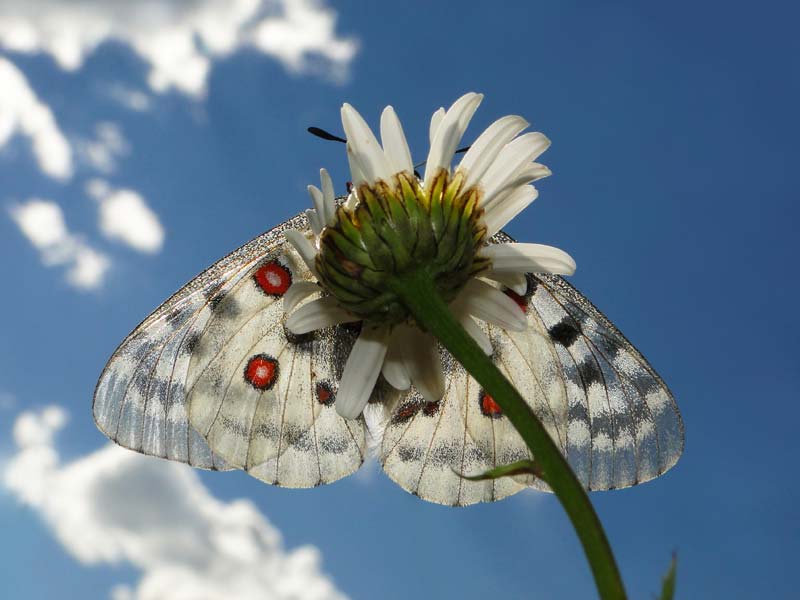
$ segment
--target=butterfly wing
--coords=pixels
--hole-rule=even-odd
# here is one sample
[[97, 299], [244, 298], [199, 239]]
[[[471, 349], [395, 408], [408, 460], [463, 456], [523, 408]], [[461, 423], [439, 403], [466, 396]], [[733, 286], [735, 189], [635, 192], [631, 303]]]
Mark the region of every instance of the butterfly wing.
[[[220, 317], [233, 304], [225, 300], [233, 289], [243, 289], [242, 281], [254, 282], [255, 271], [267, 261], [280, 260], [290, 251], [282, 233], [289, 229], [307, 230], [307, 219], [301, 215], [261, 235], [216, 263], [174, 294], [139, 325], [120, 345], [109, 360], [96, 387], [93, 406], [94, 418], [101, 431], [120, 445], [145, 454], [183, 462], [202, 468], [225, 469], [242, 465], [227, 463], [219, 453], [212, 451], [207, 442], [189, 423], [187, 385], [190, 363], [207, 327], [220, 322]], [[345, 426], [331, 417], [330, 411], [322, 411], [317, 429], [327, 433], [319, 436], [318, 444], [329, 463], [344, 452], [342, 443], [335, 434]], [[331, 360], [314, 359], [313, 366], [320, 388], [315, 393], [324, 395], [329, 404], [335, 394], [335, 378], [324, 379], [325, 368], [330, 372]], [[271, 316], [278, 318], [279, 298], [273, 297]], [[316, 348], [321, 357], [330, 349], [320, 339]], [[306, 351], [297, 362], [298, 367], [311, 364]], [[354, 438], [363, 435], [363, 426], [352, 425]], [[328, 338], [334, 337], [347, 345], [347, 336], [335, 336], [329, 331]], [[296, 255], [289, 260], [296, 262]]]
[[[492, 480], [470, 481], [460, 475], [477, 475], [495, 467], [530, 458], [526, 445], [495, 402], [465, 370], [440, 347], [447, 384], [444, 396], [440, 402], [427, 402], [413, 389], [387, 407], [379, 456], [385, 472], [403, 488], [429, 501], [449, 505], [462, 505], [499, 500], [535, 484], [532, 477], [523, 475]], [[484, 324], [479, 325], [492, 341], [494, 363], [523, 394], [551, 435], [564, 448], [566, 441], [567, 395], [562, 380], [558, 377], [555, 350], [541, 325], [533, 321], [525, 333], [510, 333], [496, 327]]]
[[291, 282], [312, 281], [311, 273], [291, 246], [284, 243], [274, 252], [268, 254], [227, 292], [206, 324], [195, 345], [188, 367], [186, 382], [190, 424], [227, 463], [268, 483], [289, 487], [311, 487], [336, 480], [357, 470], [363, 462], [366, 432], [362, 418], [349, 421], [338, 416], [333, 405], [343, 366], [355, 340], [355, 334], [344, 327], [333, 327], [299, 338], [286, 332], [282, 293], [276, 293], [272, 281], [285, 291]]
[[[308, 487], [332, 481], [355, 471], [363, 462], [366, 433], [363, 419], [349, 421], [339, 418], [332, 406], [342, 368], [356, 335], [341, 325], [305, 338], [289, 340], [283, 323], [285, 280], [312, 280], [309, 271], [281, 235], [288, 229], [308, 229], [305, 217], [299, 216], [249, 242], [199, 275], [162, 305], [126, 338], [107, 364], [95, 392], [94, 415], [100, 429], [119, 444], [137, 451], [211, 469], [240, 468], [265, 481], [291, 487]], [[683, 449], [682, 423], [671, 393], [643, 357], [589, 301], [558, 276], [530, 275], [527, 296], [518, 299], [530, 326], [520, 334], [481, 324], [492, 342], [494, 361], [530, 403], [588, 490], [623, 487], [651, 479], [674, 465]], [[381, 426], [375, 431], [380, 459], [387, 474], [404, 488], [434, 502], [456, 505], [499, 499], [532, 485], [545, 489], [545, 484], [526, 475], [472, 483], [461, 477], [529, 457], [527, 448], [493, 401], [446, 351], [440, 350], [448, 382], [445, 396], [438, 403], [427, 403], [417, 394], [375, 393]], [[511, 241], [501, 232], [494, 241]]]
[[673, 466], [683, 451], [683, 424], [672, 394], [659, 376], [646, 360], [606, 317], [572, 286], [559, 276], [535, 275], [529, 284], [528, 320], [536, 319], [546, 327], [558, 355], [562, 376], [568, 395], [568, 412], [565, 454], [581, 482], [590, 490], [614, 489], [631, 486], [657, 477]]
[[[521, 393], [542, 422], [588, 490], [624, 488], [657, 477], [676, 463], [683, 449], [683, 427], [677, 407], [666, 385], [642, 356], [598, 309], [561, 277], [550, 275], [528, 275], [528, 292], [522, 297], [507, 291], [527, 314], [528, 327], [522, 332], [510, 332], [491, 325], [479, 324], [492, 342], [492, 360]], [[523, 442], [495, 402], [449, 354], [440, 348], [447, 384], [445, 395], [439, 403], [425, 402], [413, 388], [386, 406], [381, 421], [382, 442], [377, 451], [385, 472], [403, 488], [427, 500], [450, 506], [497, 500], [532, 486], [547, 491], [545, 482], [526, 475], [483, 481], [466, 481], [460, 474], [473, 475], [532, 456]], [[494, 241], [511, 241], [503, 233]]]

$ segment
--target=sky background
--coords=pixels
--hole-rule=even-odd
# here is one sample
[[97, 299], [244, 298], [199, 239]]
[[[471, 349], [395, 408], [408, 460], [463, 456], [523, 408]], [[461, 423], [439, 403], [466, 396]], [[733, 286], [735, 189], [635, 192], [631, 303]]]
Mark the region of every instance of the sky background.
[[349, 177], [342, 147], [304, 133], [310, 124], [340, 133], [339, 106], [350, 101], [374, 127], [386, 103], [397, 108], [416, 160], [425, 158], [429, 114], [470, 90], [487, 95], [466, 135], [467, 142], [502, 114], [521, 114], [554, 142], [542, 159], [555, 174], [539, 184], [540, 198], [508, 227], [514, 237], [565, 248], [579, 264], [572, 281], [637, 345], [674, 391], [686, 425], [686, 452], [673, 471], [640, 487], [592, 495], [615, 551], [632, 599], [653, 597], [673, 551], [679, 556], [678, 598], [788, 598], [796, 594], [796, 558], [800, 553], [797, 421], [799, 377], [797, 257], [800, 72], [799, 10], [789, 2], [553, 3], [340, 2], [235, 0], [154, 1], [126, 5], [91, 1], [13, 0], [0, 5], [0, 256], [0, 531], [0, 597], [153, 599], [201, 590], [212, 598], [593, 597], [593, 581], [574, 534], [554, 497], [527, 492], [498, 503], [457, 509], [428, 504], [395, 487], [373, 463], [355, 476], [323, 488], [295, 491], [269, 487], [243, 473], [206, 473], [110, 447], [91, 419], [93, 385], [114, 348], [141, 319], [192, 276], [239, 245], [309, 206], [305, 187], [325, 165], [341, 191]]

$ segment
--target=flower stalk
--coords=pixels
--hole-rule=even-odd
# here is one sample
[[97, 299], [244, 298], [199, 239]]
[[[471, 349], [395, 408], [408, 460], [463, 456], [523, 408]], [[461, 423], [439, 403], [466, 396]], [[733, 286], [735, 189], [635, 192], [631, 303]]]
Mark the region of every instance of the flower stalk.
[[626, 598], [623, 582], [604, 530], [586, 492], [542, 424], [520, 394], [455, 318], [437, 290], [432, 275], [424, 268], [395, 277], [390, 283], [392, 290], [401, 300], [418, 324], [434, 335], [453, 356], [494, 399], [519, 433], [532, 453], [541, 472], [541, 477], [550, 487], [558, 498], [575, 528], [588, 560], [601, 598], [605, 600], [620, 600]]

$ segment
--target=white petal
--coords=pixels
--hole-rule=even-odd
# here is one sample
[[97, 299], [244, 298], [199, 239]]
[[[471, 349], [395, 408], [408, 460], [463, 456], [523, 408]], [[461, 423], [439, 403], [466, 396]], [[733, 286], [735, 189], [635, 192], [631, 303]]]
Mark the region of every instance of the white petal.
[[354, 189], [353, 191], [349, 193], [345, 202], [344, 206], [347, 210], [352, 211], [354, 210], [358, 202], [358, 197]]
[[286, 327], [294, 334], [298, 335], [344, 323], [358, 321], [362, 319], [341, 308], [335, 298], [331, 296], [326, 296], [309, 302], [298, 309], [287, 318]]
[[401, 340], [401, 350], [404, 363], [410, 376], [411, 381], [426, 400], [433, 402], [439, 401], [443, 397], [445, 390], [445, 383], [437, 341], [431, 334], [423, 332], [416, 327], [401, 325], [397, 329], [402, 329]]
[[337, 413], [341, 416], [348, 419], [355, 419], [361, 414], [367, 403], [372, 392], [386, 354], [389, 329], [385, 326], [369, 326], [365, 324], [351, 352], [345, 365], [343, 375], [337, 393], [335, 404]]
[[538, 180], [552, 175], [551, 169], [539, 163], [532, 162], [521, 166], [518, 170], [506, 183], [503, 187], [499, 190], [487, 201], [483, 198], [481, 205], [485, 211], [489, 211], [494, 206], [505, 200], [509, 196], [521, 187]]
[[436, 111], [434, 112], [431, 118], [429, 129], [429, 144], [432, 144], [441, 122], [444, 117], [446, 113], [445, 109], [441, 107]]
[[335, 201], [335, 196], [333, 184], [330, 176], [326, 169], [322, 168], [320, 171], [320, 176], [323, 198], [324, 212], [320, 213], [320, 216], [323, 222], [323, 225], [333, 225], [335, 221], [335, 212], [336, 208]]
[[511, 181], [521, 168], [537, 158], [549, 147], [550, 142], [542, 133], [532, 132], [523, 135], [513, 140], [504, 147], [495, 160], [485, 173], [482, 179], [482, 183], [484, 191], [483, 203], [489, 202], [495, 194], [501, 191]]
[[310, 281], [297, 281], [292, 284], [283, 297], [283, 304], [284, 312], [289, 313], [303, 300], [314, 293], [323, 291], [319, 285]]
[[458, 168], [464, 170], [466, 177], [464, 185], [465, 189], [479, 182], [484, 173], [493, 163], [501, 151], [515, 136], [528, 127], [529, 123], [521, 117], [512, 115], [499, 119], [489, 126], [477, 139], [466, 153]]
[[493, 286], [477, 279], [473, 279], [468, 282], [455, 301], [457, 310], [466, 312], [481, 320], [497, 325], [505, 329], [516, 331], [523, 331], [527, 325], [526, 315], [513, 300]]
[[480, 273], [480, 277], [495, 281], [510, 289], [522, 297], [527, 291], [528, 283], [524, 273], [520, 272], [501, 272], [492, 269]]
[[518, 172], [514, 176], [514, 177], [509, 184], [514, 186], [528, 184], [552, 175], [552, 171], [546, 166], [536, 162], [532, 162], [520, 168]]
[[315, 211], [319, 218], [320, 228], [324, 222], [326, 211], [323, 192], [315, 186], [308, 184], [307, 189], [312, 201]]
[[345, 103], [341, 110], [342, 123], [348, 140], [347, 146], [352, 149], [356, 161], [362, 170], [368, 183], [373, 183], [379, 179], [389, 181], [392, 172], [383, 150], [379, 144], [372, 131], [358, 112], [350, 105]]
[[454, 154], [472, 117], [483, 97], [481, 94], [468, 93], [457, 100], [446, 113], [440, 125], [432, 142], [427, 159], [423, 187], [427, 188], [431, 183], [434, 176], [443, 168], [449, 170]]
[[297, 230], [287, 230], [283, 233], [287, 240], [295, 249], [299, 254], [311, 272], [316, 276], [316, 269], [315, 264], [316, 254], [316, 250], [313, 245], [303, 233]]
[[532, 186], [526, 185], [518, 188], [503, 198], [502, 200], [492, 204], [486, 211], [484, 215], [484, 220], [487, 227], [487, 237], [490, 237], [499, 231], [531, 203], [538, 197], [538, 191]]
[[576, 264], [573, 258], [564, 251], [554, 247], [545, 245], [528, 243], [506, 243], [489, 245], [481, 250], [481, 254], [491, 259], [492, 263], [492, 269], [497, 272], [529, 272], [550, 273], [564, 275], [571, 275], [575, 272]]
[[398, 172], [405, 171], [409, 173], [413, 173], [413, 164], [411, 154], [400, 122], [392, 106], [387, 106], [382, 113], [380, 126], [381, 132], [381, 139], [386, 157], [393, 172]]
[[467, 332], [478, 344], [487, 355], [491, 355], [493, 351], [490, 339], [483, 330], [463, 307], [456, 304], [454, 310], [453, 308], [456, 317]]
[[367, 178], [362, 170], [360, 165], [354, 155], [351, 147], [347, 144], [346, 148], [346, 152], [351, 175], [352, 183], [354, 188], [358, 188], [361, 184], [366, 182]]
[[396, 326], [392, 331], [388, 344], [388, 350], [381, 371], [387, 382], [394, 388], [400, 390], [407, 390], [411, 384], [411, 379], [402, 356], [402, 334], [400, 326]]
[[322, 229], [322, 225], [316, 211], [313, 209], [306, 209], [304, 212], [314, 235], [318, 237]]

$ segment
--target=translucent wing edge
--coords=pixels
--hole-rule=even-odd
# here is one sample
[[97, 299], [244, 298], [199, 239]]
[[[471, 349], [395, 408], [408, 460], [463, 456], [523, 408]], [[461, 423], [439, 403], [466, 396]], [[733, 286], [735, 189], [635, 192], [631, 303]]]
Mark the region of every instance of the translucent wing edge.
[[[306, 216], [302, 213], [253, 238], [203, 270], [172, 294], [137, 325], [122, 341], [108, 358], [99, 377], [93, 393], [92, 414], [95, 425], [104, 435], [122, 447], [139, 452], [138, 448], [130, 448], [116, 441], [114, 432], [108, 432], [98, 418], [96, 410], [100, 389], [114, 360], [122, 354], [128, 343], [152, 324], [174, 312], [182, 302], [197, 293], [207, 292], [227, 271], [240, 268], [249, 261], [257, 260], [260, 255], [273, 251], [282, 241], [282, 233], [290, 229], [307, 230], [308, 224]], [[219, 470], [225, 466], [217, 467], [215, 459], [214, 466], [209, 470]], [[207, 299], [213, 299], [217, 293], [213, 293]]]

